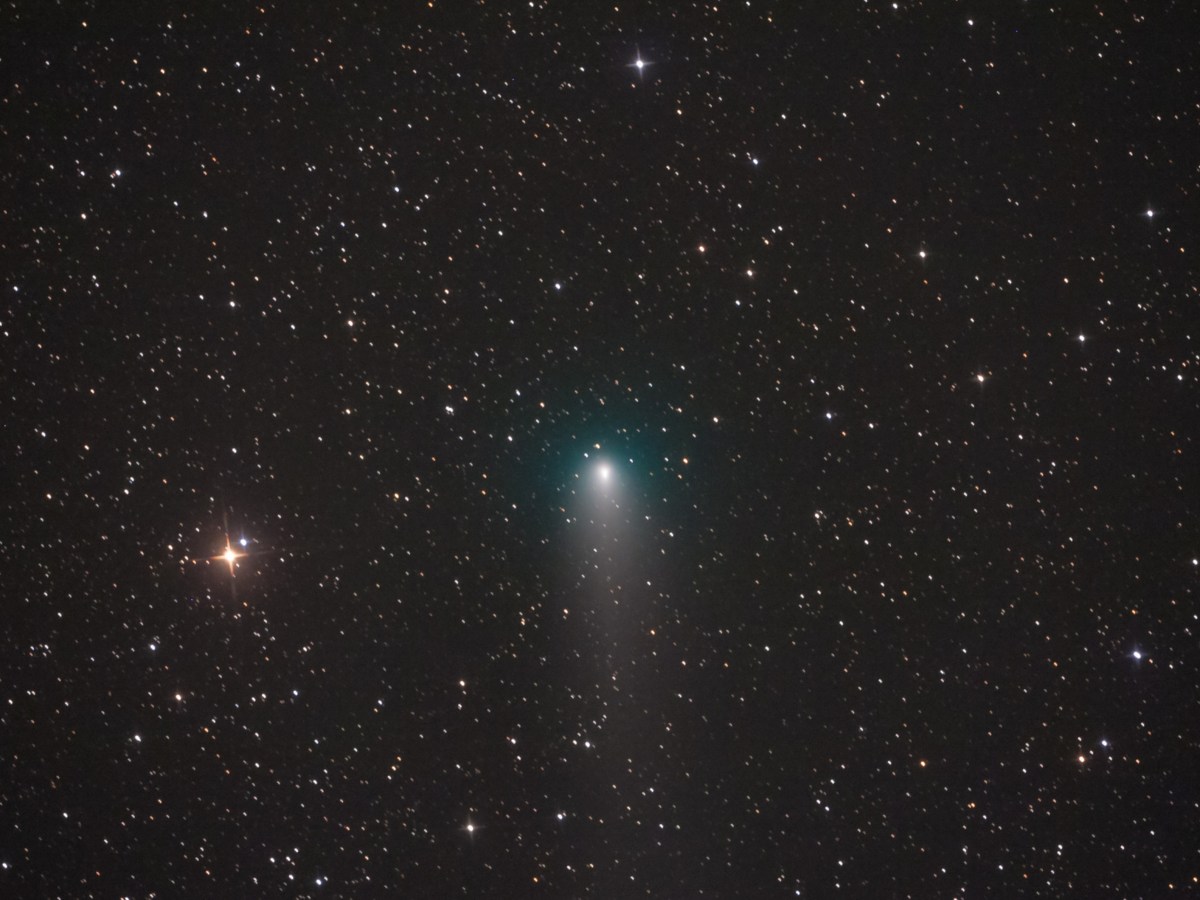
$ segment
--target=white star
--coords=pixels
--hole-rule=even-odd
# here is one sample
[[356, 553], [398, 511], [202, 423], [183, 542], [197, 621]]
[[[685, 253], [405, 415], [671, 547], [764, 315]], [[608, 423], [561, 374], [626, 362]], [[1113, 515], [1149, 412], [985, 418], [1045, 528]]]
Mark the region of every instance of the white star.
[[634, 62], [630, 63], [628, 67], [636, 69], [640, 80], [643, 78], [645, 69], [653, 64], [652, 61], [644, 60], [640, 54], [640, 48], [635, 48], [635, 58]]

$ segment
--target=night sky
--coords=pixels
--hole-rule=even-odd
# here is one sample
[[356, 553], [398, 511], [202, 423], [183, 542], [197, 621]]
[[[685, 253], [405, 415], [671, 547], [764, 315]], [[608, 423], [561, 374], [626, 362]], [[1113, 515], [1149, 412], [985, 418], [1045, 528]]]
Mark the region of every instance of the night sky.
[[1198, 483], [1200, 16], [1189, 1], [838, 2], [566, 3], [109, 4], [20, 0], [0, 9], [0, 359], [4, 461], [0, 547], [0, 894], [6, 897], [865, 897], [1166, 897], [1200, 891], [1200, 704]]

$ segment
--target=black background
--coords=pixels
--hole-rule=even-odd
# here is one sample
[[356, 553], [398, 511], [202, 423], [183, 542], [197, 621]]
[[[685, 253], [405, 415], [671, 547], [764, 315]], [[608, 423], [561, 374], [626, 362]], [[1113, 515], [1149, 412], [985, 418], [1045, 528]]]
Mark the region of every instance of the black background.
[[[1196, 438], [1197, 17], [1189, 3], [1015, 3], [435, 3], [423, 4], [6, 4], [0, 14], [0, 182], [4, 470], [0, 719], [0, 891], [7, 896], [1159, 897], [1196, 890], [1197, 855]], [[586, 488], [597, 449], [616, 463], [625, 518], [598, 563]], [[246, 537], [235, 572], [214, 556]]]

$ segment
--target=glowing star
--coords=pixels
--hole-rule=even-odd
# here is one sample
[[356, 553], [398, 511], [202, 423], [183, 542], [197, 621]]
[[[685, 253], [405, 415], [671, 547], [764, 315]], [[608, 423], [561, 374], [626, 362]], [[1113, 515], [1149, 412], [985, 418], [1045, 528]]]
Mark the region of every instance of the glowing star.
[[638, 74], [639, 80], [643, 79], [645, 69], [653, 64], [651, 61], [645, 60], [640, 56], [640, 48], [635, 48], [635, 60], [627, 66], [630, 68], [636, 69]]
[[227, 544], [225, 550], [216, 558], [224, 561], [229, 567], [231, 574], [234, 570], [235, 563], [243, 554], [238, 553], [231, 545]]

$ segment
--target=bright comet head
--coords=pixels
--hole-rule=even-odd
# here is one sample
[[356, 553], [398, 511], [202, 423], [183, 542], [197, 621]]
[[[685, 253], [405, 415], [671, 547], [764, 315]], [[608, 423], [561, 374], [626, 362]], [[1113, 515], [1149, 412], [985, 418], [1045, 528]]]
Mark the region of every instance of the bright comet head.
[[612, 474], [611, 465], [604, 463], [599, 466], [598, 472], [599, 476], [602, 481], [607, 482], [611, 480]]

